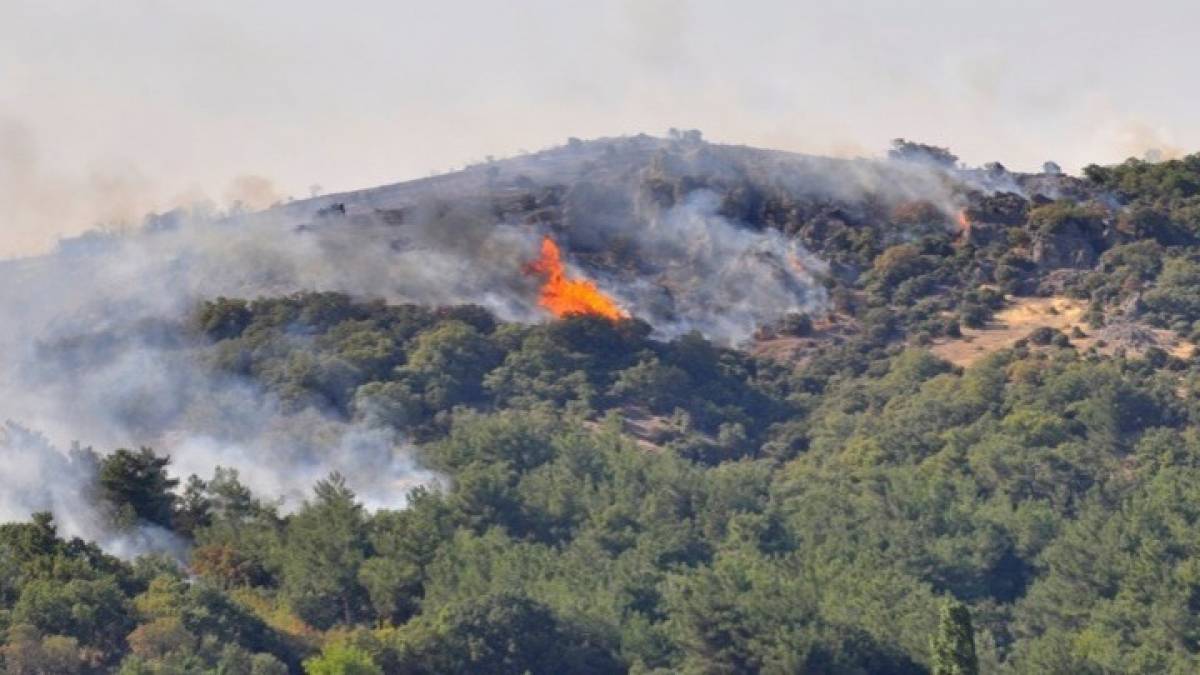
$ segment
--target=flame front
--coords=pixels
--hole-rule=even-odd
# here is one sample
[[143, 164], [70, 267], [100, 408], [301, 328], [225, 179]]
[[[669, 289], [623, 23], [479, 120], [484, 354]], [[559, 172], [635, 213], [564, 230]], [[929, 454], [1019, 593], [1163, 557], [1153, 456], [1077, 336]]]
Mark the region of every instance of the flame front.
[[540, 257], [526, 267], [527, 272], [543, 276], [545, 280], [540, 290], [539, 304], [557, 317], [580, 314], [598, 315], [614, 320], [628, 317], [628, 313], [621, 309], [616, 302], [598, 289], [594, 282], [586, 279], [573, 279], [567, 277], [561, 259], [560, 249], [549, 236], [543, 238]]
[[959, 230], [965, 230], [970, 228], [971, 222], [966, 209], [963, 209], [958, 212], [956, 220]]

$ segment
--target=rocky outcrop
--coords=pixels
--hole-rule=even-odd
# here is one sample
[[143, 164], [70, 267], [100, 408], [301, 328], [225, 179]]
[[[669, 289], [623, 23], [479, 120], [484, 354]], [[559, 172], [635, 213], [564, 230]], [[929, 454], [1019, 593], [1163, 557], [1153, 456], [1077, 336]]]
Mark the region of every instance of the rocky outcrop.
[[1029, 207], [1029, 202], [1019, 195], [1011, 192], [1000, 192], [990, 195], [980, 194], [973, 196], [971, 205], [964, 211], [964, 215], [971, 224], [992, 224], [1010, 226], [1018, 226], [1024, 224], [1027, 218]]
[[1097, 263], [1102, 246], [1095, 236], [1074, 224], [1069, 224], [1049, 233], [1041, 233], [1036, 237], [1033, 247], [1033, 259], [1043, 271], [1061, 268], [1089, 269]]

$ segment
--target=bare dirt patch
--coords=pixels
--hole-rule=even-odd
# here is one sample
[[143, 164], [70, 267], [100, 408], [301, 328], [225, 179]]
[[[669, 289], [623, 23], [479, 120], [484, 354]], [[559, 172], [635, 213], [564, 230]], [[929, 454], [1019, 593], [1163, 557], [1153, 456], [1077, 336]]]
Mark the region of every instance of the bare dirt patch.
[[1094, 345], [1100, 353], [1111, 354], [1122, 348], [1130, 355], [1143, 353], [1151, 347], [1161, 348], [1175, 356], [1186, 358], [1191, 356], [1194, 346], [1168, 330], [1158, 329], [1130, 322], [1117, 323], [1097, 330], [1090, 329], [1083, 319], [1088, 307], [1084, 301], [1064, 296], [1009, 298], [1007, 306], [995, 314], [993, 320], [987, 327], [980, 329], [962, 328], [962, 339], [940, 339], [930, 348], [934, 354], [959, 366], [968, 366], [980, 358], [1001, 349], [1009, 348], [1039, 327], [1048, 327], [1070, 335], [1077, 326], [1085, 337], [1070, 337], [1072, 345], [1084, 352]]
[[858, 323], [850, 316], [832, 313], [814, 320], [812, 334], [805, 336], [777, 336], [766, 338], [756, 338], [749, 351], [756, 356], [797, 365], [803, 365], [813, 353], [830, 344], [840, 344], [859, 331]]

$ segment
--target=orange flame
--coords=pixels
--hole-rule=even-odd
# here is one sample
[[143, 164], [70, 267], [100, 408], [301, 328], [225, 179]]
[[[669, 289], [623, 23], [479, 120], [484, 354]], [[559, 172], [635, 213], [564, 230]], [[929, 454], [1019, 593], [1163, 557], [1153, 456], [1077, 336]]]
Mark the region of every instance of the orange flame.
[[547, 236], [542, 240], [540, 257], [526, 267], [526, 272], [544, 276], [545, 281], [540, 290], [539, 304], [557, 317], [580, 314], [589, 314], [602, 316], [614, 320], [628, 317], [628, 313], [621, 309], [616, 302], [599, 290], [593, 281], [585, 279], [567, 278], [562, 262], [559, 248], [551, 238]]
[[970, 228], [971, 223], [968, 215], [966, 209], [963, 209], [958, 212], [956, 220], [960, 230], [965, 230]]

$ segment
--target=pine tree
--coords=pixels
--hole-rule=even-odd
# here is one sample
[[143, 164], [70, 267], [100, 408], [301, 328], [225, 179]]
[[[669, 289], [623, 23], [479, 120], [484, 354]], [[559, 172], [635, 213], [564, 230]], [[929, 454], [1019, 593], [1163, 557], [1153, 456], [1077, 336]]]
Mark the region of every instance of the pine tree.
[[363, 509], [341, 475], [335, 472], [315, 486], [316, 500], [306, 503], [289, 521], [286, 532], [286, 550], [283, 560], [283, 592], [301, 618], [319, 628], [326, 629], [339, 621], [349, 624], [361, 617], [366, 601], [366, 593], [357, 580], [359, 570], [368, 552]]
[[959, 601], [947, 600], [941, 608], [937, 633], [931, 641], [932, 663], [932, 675], [978, 675], [978, 661], [975, 649], [972, 623], [969, 609]]
[[150, 448], [142, 447], [137, 452], [122, 448], [102, 460], [99, 473], [100, 496], [115, 509], [114, 519], [121, 525], [133, 526], [139, 519], [165, 527], [170, 527], [176, 500], [174, 489], [178, 484], [178, 480], [170, 478], [166, 468], [170, 461], [170, 457], [157, 457]]

